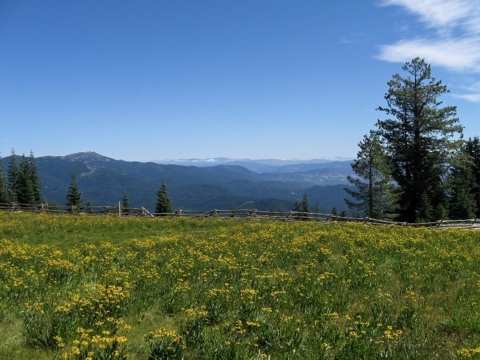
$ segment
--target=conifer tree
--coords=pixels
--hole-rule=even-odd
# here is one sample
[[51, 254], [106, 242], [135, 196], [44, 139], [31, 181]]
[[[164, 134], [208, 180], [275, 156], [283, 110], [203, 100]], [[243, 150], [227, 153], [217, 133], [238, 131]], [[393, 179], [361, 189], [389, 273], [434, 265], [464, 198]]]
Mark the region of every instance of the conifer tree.
[[296, 201], [293, 206], [292, 211], [299, 212], [303, 211], [302, 210], [302, 203], [300, 201]]
[[87, 214], [93, 214], [92, 202], [89, 199], [86, 204], [86, 210]]
[[9, 200], [13, 202], [17, 202], [17, 195], [18, 189], [17, 189], [19, 181], [19, 171], [18, 167], [16, 163], [17, 157], [13, 149], [12, 150], [9, 161], [8, 174], [8, 184]]
[[471, 193], [475, 199], [476, 207], [476, 217], [479, 218], [480, 216], [480, 137], [473, 137], [475, 138], [470, 138], [466, 141], [463, 152], [468, 156], [470, 163], [469, 167], [470, 167], [472, 175], [472, 183]]
[[65, 204], [69, 207], [69, 211], [77, 211], [81, 210], [82, 206], [82, 198], [81, 193], [79, 189], [75, 172], [72, 172], [71, 177], [71, 179], [69, 187], [66, 198], [67, 198], [67, 203]]
[[[294, 203], [292, 211], [302, 213], [310, 213], [310, 206], [308, 197], [306, 193], [304, 193], [302, 200], [303, 201], [297, 201]], [[298, 217], [308, 217], [308, 214], [303, 214]]]
[[33, 203], [37, 204], [42, 202], [41, 187], [40, 180], [33, 153], [31, 150], [28, 163], [29, 169], [29, 173], [32, 190], [32, 199]]
[[306, 193], [303, 196], [302, 202], [301, 205], [302, 212], [309, 213], [310, 213], [310, 208], [309, 199]]
[[[398, 74], [394, 75], [388, 83], [389, 88], [385, 98], [388, 107], [380, 107], [376, 110], [385, 112], [390, 118], [378, 121], [379, 132], [385, 144], [388, 161], [392, 169], [392, 177], [399, 190], [399, 208], [400, 220], [415, 223], [418, 217], [433, 216], [426, 211], [430, 206], [434, 209], [446, 208], [446, 188], [444, 181], [451, 163], [451, 154], [459, 150], [462, 142], [461, 138], [463, 129], [456, 117], [456, 107], [452, 106], [439, 107], [442, 103], [437, 99], [449, 91], [442, 83], [431, 76], [431, 67], [422, 59], [416, 58], [404, 65], [402, 69], [407, 72], [407, 77], [402, 77]], [[435, 220], [431, 218], [425, 220]]]
[[468, 219], [476, 217], [477, 205], [476, 193], [479, 187], [475, 175], [476, 171], [475, 156], [474, 152], [471, 152], [475, 146], [471, 141], [471, 140], [467, 141], [462, 150], [457, 156], [457, 161], [450, 171], [449, 186], [450, 193], [449, 216], [452, 219]]
[[125, 215], [129, 215], [130, 209], [129, 199], [127, 193], [125, 193], [122, 202], [123, 214]]
[[471, 193], [474, 186], [471, 168], [467, 167], [468, 168], [457, 168], [452, 171], [451, 192], [449, 217], [452, 219], [468, 219], [475, 218], [476, 216], [477, 207], [474, 195]]
[[171, 200], [168, 195], [166, 184], [163, 181], [157, 193], [157, 200], [155, 212], [158, 214], [163, 215], [167, 214], [172, 212], [172, 207]]
[[0, 203], [7, 203], [9, 202], [8, 189], [8, 185], [7, 180], [4, 173], [3, 162], [1, 156], [0, 158]]
[[300, 219], [301, 217], [302, 216], [298, 213], [302, 212], [302, 205], [301, 201], [296, 200], [294, 204], [292, 210], [292, 211], [296, 213], [294, 217], [296, 219]]
[[237, 215], [238, 210], [236, 205], [235, 202], [232, 202], [232, 205], [231, 210], [232, 214], [231, 217], [236, 217]]
[[21, 204], [33, 204], [34, 202], [33, 188], [30, 173], [29, 163], [24, 155], [23, 155], [20, 162], [19, 167], [16, 186], [15, 185], [16, 191], [17, 201]]
[[433, 219], [434, 210], [429, 197], [426, 190], [421, 195], [420, 200], [416, 208], [415, 220], [417, 223], [421, 223], [428, 222]]
[[348, 176], [347, 179], [356, 189], [344, 188], [345, 191], [357, 201], [352, 201], [348, 199], [344, 200], [354, 215], [366, 216], [371, 218], [380, 219], [387, 217], [393, 217], [394, 201], [394, 190], [391, 179], [390, 173], [390, 169], [387, 164], [386, 154], [380, 141], [379, 135], [375, 131], [371, 130], [369, 135], [365, 135], [363, 139], [358, 145], [360, 149], [357, 154], [357, 157], [351, 165], [352, 169], [356, 173], [357, 177]]
[[12, 153], [10, 157], [10, 161], [8, 169], [8, 197], [10, 201], [17, 202], [21, 204], [38, 204], [42, 202], [41, 189], [38, 171], [36, 167], [33, 152], [30, 153], [30, 157], [27, 159], [23, 154], [18, 165], [17, 163], [18, 158], [12, 148]]
[[304, 193], [303, 198], [301, 204], [301, 212], [305, 213], [301, 215], [304, 220], [308, 219], [310, 211], [310, 206], [308, 197], [306, 193]]

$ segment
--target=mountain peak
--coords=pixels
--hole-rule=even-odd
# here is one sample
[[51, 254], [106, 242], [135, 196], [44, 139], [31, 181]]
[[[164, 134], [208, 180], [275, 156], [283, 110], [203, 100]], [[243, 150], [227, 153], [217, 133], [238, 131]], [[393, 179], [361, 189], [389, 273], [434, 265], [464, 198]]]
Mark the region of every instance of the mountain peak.
[[62, 158], [73, 161], [79, 161], [77, 160], [84, 161], [88, 160], [105, 161], [110, 161], [113, 159], [104, 156], [92, 151], [85, 151], [87, 152], [82, 152], [70, 154], [62, 157]]

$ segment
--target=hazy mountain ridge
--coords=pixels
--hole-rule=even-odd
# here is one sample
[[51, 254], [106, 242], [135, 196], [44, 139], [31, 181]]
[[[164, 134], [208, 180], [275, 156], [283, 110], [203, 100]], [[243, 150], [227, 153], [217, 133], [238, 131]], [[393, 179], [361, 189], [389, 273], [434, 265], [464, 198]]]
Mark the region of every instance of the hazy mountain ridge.
[[[335, 165], [332, 174], [328, 167], [311, 169], [303, 172], [294, 172], [287, 164], [286, 172], [278, 172], [280, 167], [273, 167], [271, 173], [258, 173], [237, 165], [218, 165], [207, 167], [187, 166], [183, 165], [134, 162], [112, 159], [93, 152], [85, 152], [62, 156], [48, 156], [35, 158], [42, 186], [42, 195], [48, 200], [64, 206], [72, 172], [76, 172], [79, 186], [85, 204], [89, 199], [94, 205], [116, 205], [127, 193], [132, 207], [144, 206], [151, 211], [155, 208], [156, 194], [161, 182], [165, 181], [174, 208], [181, 208], [193, 210], [228, 209], [235, 207], [256, 208], [260, 210], [270, 210], [287, 211], [292, 208], [294, 202], [301, 199], [306, 192], [309, 197], [312, 209], [318, 201], [322, 212], [329, 212], [334, 205], [340, 211], [346, 208], [343, 199], [346, 195], [342, 183], [346, 176], [341, 173], [343, 164]], [[9, 158], [3, 158], [4, 169], [8, 169]], [[326, 184], [333, 184], [329, 186], [317, 186], [318, 182]], [[300, 164], [294, 164], [298, 168], [305, 168]], [[334, 179], [339, 179], [333, 186]]]
[[192, 165], [200, 167], [229, 166], [241, 166], [241, 167], [261, 175], [261, 179], [273, 181], [309, 183], [313, 185], [325, 185], [348, 184], [347, 176], [354, 174], [351, 167], [352, 160], [340, 161], [336, 161], [321, 159], [317, 159], [304, 161], [300, 160], [278, 160], [274, 159], [258, 160], [251, 160], [247, 159], [237, 160], [225, 158], [202, 159], [173, 160], [163, 161], [172, 164], [183, 164], [183, 166]]
[[234, 159], [222, 158], [199, 159], [160, 160], [154, 162], [161, 164], [171, 164], [187, 166], [208, 167], [219, 165], [237, 165], [257, 173], [283, 173], [300, 172], [317, 169], [343, 167], [347, 166], [350, 170], [350, 164], [353, 160], [348, 159], [342, 160], [315, 159], [309, 160], [272, 159], [261, 159], [257, 160], [245, 159]]

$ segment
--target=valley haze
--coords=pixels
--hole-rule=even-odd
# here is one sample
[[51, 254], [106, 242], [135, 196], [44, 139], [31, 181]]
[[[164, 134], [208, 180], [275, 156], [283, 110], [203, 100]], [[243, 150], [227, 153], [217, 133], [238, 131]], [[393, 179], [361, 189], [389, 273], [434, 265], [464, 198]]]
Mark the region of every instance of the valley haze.
[[237, 165], [258, 173], [267, 172], [279, 172], [283, 171], [290, 172], [303, 169], [304, 170], [325, 167], [325, 164], [334, 165], [345, 164], [353, 162], [353, 159], [340, 157], [335, 159], [311, 159], [307, 160], [299, 159], [250, 159], [246, 158], [240, 159], [234, 159], [223, 157], [218, 157], [214, 158], [209, 158], [201, 159], [197, 158], [179, 159], [156, 160], [153, 162], [160, 164], [171, 164], [188, 166], [209, 167], [219, 165]]

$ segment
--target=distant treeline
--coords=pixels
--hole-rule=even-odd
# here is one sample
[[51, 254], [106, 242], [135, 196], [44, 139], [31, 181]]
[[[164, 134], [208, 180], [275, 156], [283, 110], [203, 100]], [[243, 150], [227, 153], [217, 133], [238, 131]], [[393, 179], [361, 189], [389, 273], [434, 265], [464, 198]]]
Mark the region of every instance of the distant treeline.
[[18, 163], [18, 158], [12, 150], [8, 167], [8, 174], [6, 178], [5, 176], [2, 162], [0, 160], [0, 203], [8, 203], [10, 202], [28, 204], [37, 204], [43, 202], [41, 191], [40, 181], [33, 153], [32, 151], [28, 158], [23, 154]]

